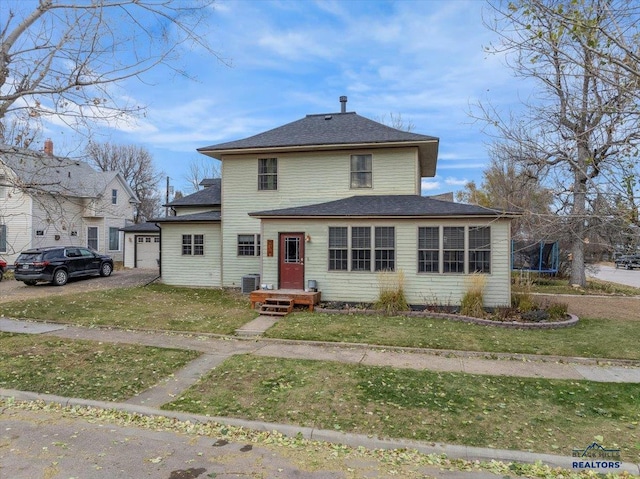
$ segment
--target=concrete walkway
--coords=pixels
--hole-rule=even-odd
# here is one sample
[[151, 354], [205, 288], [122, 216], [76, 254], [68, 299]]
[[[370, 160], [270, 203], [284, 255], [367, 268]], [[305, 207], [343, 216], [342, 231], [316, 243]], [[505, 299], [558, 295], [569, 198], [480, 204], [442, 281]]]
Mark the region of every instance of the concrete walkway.
[[[442, 351], [422, 349], [378, 347], [369, 345], [275, 340], [262, 338], [235, 338], [207, 335], [190, 335], [165, 332], [149, 332], [67, 326], [55, 324], [0, 319], [0, 331], [40, 334], [69, 339], [78, 339], [194, 350], [205, 354], [160, 383], [124, 403], [117, 404], [56, 397], [17, 391], [0, 390], [0, 396], [22, 399], [39, 399], [66, 404], [84, 404], [148, 414], [168, 415], [166, 411], [157, 409], [193, 384], [203, 375], [232, 355], [249, 353], [262, 356], [337, 361], [354, 364], [425, 370], [460, 372], [475, 374], [584, 380], [603, 382], [617, 382], [640, 383], [640, 361], [624, 361], [525, 355], [491, 354], [460, 351]], [[427, 452], [445, 453], [452, 457], [528, 462], [541, 461], [548, 464], [570, 468], [571, 458], [513, 451], [440, 445], [429, 445], [403, 441], [383, 441], [387, 447], [412, 447]], [[349, 444], [380, 447], [379, 441], [361, 436], [325, 431], [309, 431], [303, 432], [312, 438]], [[279, 431], [296, 434], [306, 428], [220, 418], [214, 418], [218, 422], [243, 425], [253, 428]], [[274, 324], [272, 318], [259, 317], [243, 329], [252, 336]], [[626, 464], [624, 469], [636, 474], [640, 473], [639, 466]], [[193, 415], [172, 414], [173, 418], [189, 418]], [[208, 420], [198, 416], [197, 421]]]

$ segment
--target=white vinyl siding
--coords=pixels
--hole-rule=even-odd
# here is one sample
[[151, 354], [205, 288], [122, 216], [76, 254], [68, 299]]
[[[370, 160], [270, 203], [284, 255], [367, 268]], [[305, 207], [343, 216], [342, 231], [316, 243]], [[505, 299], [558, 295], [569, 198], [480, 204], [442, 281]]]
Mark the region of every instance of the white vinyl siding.
[[[239, 287], [242, 276], [261, 272], [261, 256], [237, 256], [237, 235], [260, 231], [260, 220], [247, 213], [287, 207], [300, 206], [331, 201], [356, 195], [389, 194], [420, 194], [420, 179], [417, 166], [417, 147], [380, 149], [357, 152], [345, 150], [302, 153], [278, 153], [278, 166], [277, 190], [249, 192], [251, 181], [256, 181], [258, 155], [225, 155], [222, 162], [222, 187], [224, 207], [222, 213], [223, 233], [223, 244], [224, 286]], [[372, 172], [373, 178], [384, 178], [384, 181], [375, 182], [372, 188], [352, 189], [350, 182], [350, 163], [352, 154], [373, 154]], [[328, 270], [327, 259], [323, 265], [324, 271]], [[263, 234], [261, 243], [266, 244], [266, 239]], [[288, 231], [300, 231], [299, 227]], [[322, 234], [327, 237], [326, 228]]]
[[[219, 223], [203, 224], [179, 224], [163, 223], [161, 227], [161, 263], [162, 282], [169, 285], [178, 286], [211, 287], [221, 287], [221, 232]], [[193, 238], [199, 235], [203, 240], [202, 249], [203, 255], [181, 255], [183, 235], [189, 235]]]
[[[457, 305], [469, 287], [470, 274], [421, 273], [417, 272], [419, 227], [437, 227], [441, 236], [444, 226], [467, 228], [482, 226], [478, 219], [441, 219], [435, 220], [401, 219], [390, 220], [352, 219], [332, 219], [329, 227], [324, 219], [300, 219], [296, 220], [274, 219], [263, 221], [262, 242], [278, 238], [278, 233], [284, 231], [304, 231], [312, 240], [305, 244], [305, 280], [316, 280], [324, 301], [375, 302], [379, 294], [380, 273], [374, 271], [357, 273], [347, 270], [332, 270], [328, 268], [329, 250], [329, 228], [374, 227], [395, 227], [395, 271], [404, 275], [405, 294], [409, 303], [417, 305]], [[501, 306], [510, 304], [511, 298], [510, 253], [510, 220], [491, 220], [490, 234], [491, 246], [491, 273], [486, 275], [485, 302], [486, 306]], [[261, 272], [261, 282], [278, 284], [278, 251], [271, 257], [263, 256], [263, 266]]]

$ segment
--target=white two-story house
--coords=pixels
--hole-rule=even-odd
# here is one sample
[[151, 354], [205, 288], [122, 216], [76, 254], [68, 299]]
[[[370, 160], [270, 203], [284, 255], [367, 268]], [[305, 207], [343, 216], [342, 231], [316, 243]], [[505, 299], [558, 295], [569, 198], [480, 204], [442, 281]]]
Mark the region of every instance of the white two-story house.
[[134, 192], [118, 172], [98, 172], [85, 162], [58, 157], [53, 154], [53, 144], [48, 140], [45, 145], [45, 152], [39, 152], [0, 144], [0, 254], [8, 263], [13, 263], [21, 251], [31, 248], [61, 245], [87, 246], [113, 257], [115, 261], [122, 261], [123, 245], [121, 228], [133, 222], [135, 207], [139, 202]]
[[248, 138], [200, 148], [199, 152], [222, 161], [220, 207], [203, 206], [184, 215], [161, 220], [161, 274], [164, 282], [171, 284], [223, 287], [239, 287], [244, 276], [258, 273], [261, 283], [271, 284], [277, 289], [304, 289], [312, 279], [326, 301], [374, 302], [379, 295], [380, 272], [403, 272], [406, 297], [411, 304], [458, 304], [468, 288], [470, 275], [479, 274], [485, 277], [485, 306], [510, 304], [510, 214], [477, 206], [450, 202], [421, 196], [421, 178], [435, 176], [439, 139], [434, 137], [398, 130], [346, 111], [346, 98], [342, 97], [341, 112], [306, 116], [299, 120]]

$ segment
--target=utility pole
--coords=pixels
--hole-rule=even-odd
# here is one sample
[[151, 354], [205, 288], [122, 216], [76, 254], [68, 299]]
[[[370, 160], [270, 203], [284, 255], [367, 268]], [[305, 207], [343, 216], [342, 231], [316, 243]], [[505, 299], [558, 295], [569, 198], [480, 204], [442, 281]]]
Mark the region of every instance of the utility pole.
[[[169, 202], [170, 186], [170, 178], [168, 175], [166, 178], [166, 198], [165, 205], [167, 205]], [[165, 206], [165, 217], [167, 217], [169, 216], [168, 211], [169, 213], [169, 208], [168, 206]]]

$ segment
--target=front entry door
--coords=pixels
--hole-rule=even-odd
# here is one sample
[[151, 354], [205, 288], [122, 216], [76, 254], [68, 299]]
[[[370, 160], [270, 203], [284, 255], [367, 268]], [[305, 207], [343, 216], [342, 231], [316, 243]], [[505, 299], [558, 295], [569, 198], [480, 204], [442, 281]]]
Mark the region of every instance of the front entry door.
[[280, 233], [279, 246], [279, 289], [304, 289], [304, 233]]

